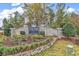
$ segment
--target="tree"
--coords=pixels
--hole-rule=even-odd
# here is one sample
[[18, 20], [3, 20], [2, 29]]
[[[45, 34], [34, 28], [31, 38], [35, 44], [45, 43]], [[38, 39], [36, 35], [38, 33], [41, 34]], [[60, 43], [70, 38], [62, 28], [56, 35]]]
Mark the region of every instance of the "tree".
[[68, 37], [70, 37], [75, 36], [76, 30], [75, 26], [71, 25], [73, 24], [68, 23], [64, 25], [62, 29], [64, 35]]
[[58, 27], [62, 27], [64, 23], [65, 15], [65, 10], [64, 12], [65, 8], [66, 8], [64, 3], [57, 3], [56, 8], [57, 6], [56, 10], [57, 8], [56, 15], [56, 23], [60, 26]]
[[11, 14], [9, 19], [8, 17], [8, 19], [4, 18], [3, 23], [4, 29], [4, 33], [6, 36], [10, 36], [11, 33], [10, 32], [11, 30], [9, 29], [14, 27], [16, 29], [24, 25], [24, 19], [23, 15], [21, 15], [17, 12], [14, 13], [15, 16], [13, 18]]
[[52, 26], [52, 25], [55, 15], [54, 10], [49, 7], [48, 8], [49, 13], [48, 11], [48, 17], [49, 23], [48, 26], [49, 24], [51, 28]]
[[14, 13], [15, 16], [14, 17], [10, 16], [10, 22], [13, 26], [14, 28], [18, 28], [23, 26], [24, 24], [24, 19], [23, 15], [21, 15], [17, 12]]
[[4, 18], [3, 23], [4, 31], [4, 35], [9, 36], [11, 35], [10, 31], [12, 30], [10, 30], [11, 26], [9, 22], [6, 18]]
[[25, 13], [28, 17], [30, 24], [34, 24], [33, 23], [37, 25], [38, 26], [42, 24], [42, 22], [43, 24], [46, 19], [47, 19], [46, 10], [45, 12], [46, 8], [47, 5], [46, 4], [38, 3], [35, 3], [31, 4], [24, 4], [24, 9]]
[[79, 15], [72, 14], [72, 16], [70, 18], [70, 22], [76, 26], [77, 27], [79, 27]]
[[78, 15], [74, 13], [72, 13], [70, 17], [70, 22], [75, 26], [77, 30], [77, 34], [79, 34], [79, 15]]

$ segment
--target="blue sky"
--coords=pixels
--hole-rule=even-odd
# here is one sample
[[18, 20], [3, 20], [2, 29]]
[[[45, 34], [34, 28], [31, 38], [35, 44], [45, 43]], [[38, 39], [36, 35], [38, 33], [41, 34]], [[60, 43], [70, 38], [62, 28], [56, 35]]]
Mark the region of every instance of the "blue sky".
[[12, 7], [10, 2], [10, 4], [4, 3], [0, 3], [0, 10], [9, 9], [13, 8], [13, 5]]
[[[9, 9], [20, 6], [19, 4], [15, 6], [12, 6], [12, 3], [0, 3], [0, 10], [7, 9]], [[66, 5], [71, 7], [72, 8], [79, 9], [79, 3], [67, 3]]]
[[11, 14], [12, 14], [16, 11], [20, 12], [18, 13], [23, 13], [22, 4], [18, 3], [0, 3], [0, 28], [2, 26], [2, 22], [4, 18], [8, 18], [10, 13]]
[[72, 7], [70, 8], [79, 9], [79, 3], [69, 3], [65, 5]]
[[21, 4], [19, 3], [0, 3], [0, 12], [2, 12], [4, 10], [9, 9], [9, 10], [13, 8], [17, 8], [21, 6]]
[[[16, 11], [20, 12], [21, 14], [23, 11], [21, 6], [23, 5], [19, 3], [0, 3], [0, 28], [2, 25], [2, 19], [6, 17], [6, 19], [9, 15], [10, 14], [11, 14]], [[69, 11], [72, 12], [70, 11], [78, 10], [79, 12], [79, 3], [69, 3], [65, 5], [70, 7]]]

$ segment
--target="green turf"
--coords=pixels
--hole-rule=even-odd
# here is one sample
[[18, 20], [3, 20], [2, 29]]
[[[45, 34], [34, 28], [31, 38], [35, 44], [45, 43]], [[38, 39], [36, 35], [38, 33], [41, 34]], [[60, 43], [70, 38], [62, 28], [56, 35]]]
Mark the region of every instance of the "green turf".
[[[57, 41], [54, 45], [42, 52], [35, 55], [36, 56], [65, 56], [65, 52], [67, 45], [71, 42], [63, 40], [58, 40], [60, 41]], [[79, 54], [79, 46], [75, 44], [73, 44], [74, 48], [74, 49], [76, 52], [76, 56], [78, 56]]]

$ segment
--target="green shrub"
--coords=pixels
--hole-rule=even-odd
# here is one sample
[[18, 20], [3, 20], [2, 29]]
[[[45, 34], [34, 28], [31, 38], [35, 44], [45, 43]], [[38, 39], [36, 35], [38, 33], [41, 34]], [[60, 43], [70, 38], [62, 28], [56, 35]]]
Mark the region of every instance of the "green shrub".
[[4, 47], [0, 47], [0, 55], [4, 55], [3, 54]]
[[40, 35], [41, 35], [45, 36], [45, 32], [44, 31], [40, 31], [39, 34]]
[[77, 31], [77, 35], [79, 35], [79, 29], [78, 27], [76, 33]]
[[53, 37], [52, 36], [48, 36], [48, 40], [53, 40]]
[[23, 45], [19, 46], [21, 52], [27, 50], [27, 49], [29, 46], [27, 48], [27, 45]]
[[29, 50], [28, 47], [30, 46], [26, 45], [25, 46], [25, 50]]
[[31, 49], [34, 49], [39, 46], [35, 46], [37, 45], [35, 43], [31, 45]]
[[15, 35], [14, 38], [16, 40], [22, 40], [26, 39], [26, 36], [24, 35]]
[[28, 45], [25, 45], [24, 49], [25, 47], [25, 50], [28, 50]]
[[14, 48], [7, 48], [9, 49], [8, 53], [9, 51], [9, 54], [14, 54]]
[[18, 39], [16, 40], [20, 39], [21, 36], [20, 35], [16, 35], [15, 34], [14, 39]]
[[21, 36], [22, 35], [25, 35], [25, 31], [20, 31]]
[[54, 22], [49, 25], [51, 28], [57, 28], [61, 26], [56, 22]]
[[45, 45], [49, 42], [45, 41], [44, 42], [40, 42], [39, 45], [42, 46], [40, 45]]
[[49, 42], [45, 41], [42, 41], [44, 42], [35, 43], [28, 45], [23, 45], [12, 47], [0, 47], [0, 55], [9, 55], [14, 54], [20, 52], [22, 52], [28, 50], [34, 49], [40, 46], [45, 45]]
[[43, 39], [45, 37], [42, 35], [32, 35], [32, 38], [35, 39]]
[[16, 47], [13, 47], [13, 49], [14, 53], [13, 51], [14, 54], [18, 52], [16, 49]]
[[21, 39], [24, 39], [22, 40], [26, 39], [26, 36], [25, 35], [21, 35]]
[[21, 46], [19, 46], [20, 52], [24, 51], [23, 50], [23, 47]]
[[43, 44], [41, 45], [45, 45], [49, 42], [46, 41], [41, 43]]
[[23, 52], [26, 48], [25, 45], [22, 45], [21, 47]]
[[9, 50], [9, 49], [11, 49], [6, 47], [3, 51], [3, 55], [8, 55], [10, 53]]
[[12, 48], [6, 47], [8, 48], [5, 47], [3, 51], [3, 55], [7, 55], [14, 54], [16, 50], [13, 50], [16, 48]]
[[18, 53], [20, 50], [19, 46], [18, 46], [16, 47], [15, 48]]
[[35, 46], [38, 47], [41, 45], [39, 43], [35, 43]]
[[7, 48], [8, 51], [8, 55], [13, 54], [14, 54], [14, 52], [13, 48]]
[[6, 36], [10, 36], [11, 34], [11, 30], [9, 29], [4, 29], [4, 35]]
[[76, 31], [75, 27], [71, 24], [65, 24], [62, 29], [64, 35], [68, 37], [74, 36], [76, 32]]

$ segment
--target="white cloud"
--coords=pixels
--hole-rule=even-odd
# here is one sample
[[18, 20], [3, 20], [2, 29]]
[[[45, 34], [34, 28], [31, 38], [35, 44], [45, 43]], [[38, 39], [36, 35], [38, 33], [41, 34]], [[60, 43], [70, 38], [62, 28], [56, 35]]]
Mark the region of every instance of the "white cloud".
[[7, 17], [11, 14], [12, 14], [17, 11], [21, 14], [23, 14], [23, 10], [22, 7], [18, 7], [18, 8], [6, 9], [1, 12], [0, 13], [0, 18], [3, 17], [1, 18]]
[[[23, 10], [22, 7], [16, 7], [18, 8], [6, 9], [1, 12], [0, 13], [0, 27], [3, 25], [1, 25], [4, 18], [9, 18], [9, 15], [12, 14], [17, 11], [21, 14], [23, 14]], [[14, 16], [14, 15], [13, 14], [13, 16]]]
[[17, 11], [21, 14], [23, 14], [24, 11], [23, 11], [22, 7], [19, 7], [14, 10]]
[[66, 11], [70, 13], [71, 13], [75, 11], [75, 9], [74, 8], [70, 8]]
[[0, 22], [0, 28], [3, 24], [2, 20], [1, 19]]
[[65, 10], [66, 13], [70, 13], [74, 12], [75, 14], [79, 15], [79, 9], [70, 8]]
[[12, 3], [11, 6], [16, 6], [20, 5], [20, 3]]

